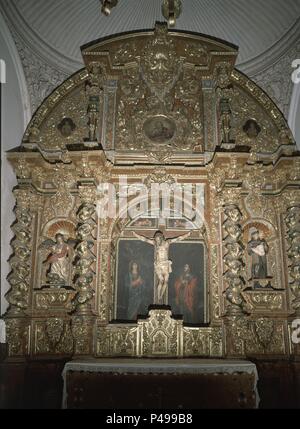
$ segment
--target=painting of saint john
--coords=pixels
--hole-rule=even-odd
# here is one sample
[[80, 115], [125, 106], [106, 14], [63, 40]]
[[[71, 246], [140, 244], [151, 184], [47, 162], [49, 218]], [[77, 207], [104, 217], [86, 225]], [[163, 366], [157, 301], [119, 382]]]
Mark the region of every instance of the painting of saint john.
[[173, 272], [170, 276], [169, 285], [169, 305], [171, 305], [173, 314], [182, 315], [184, 324], [200, 325], [206, 322], [206, 317], [205, 312], [206, 303], [205, 270], [205, 255], [204, 244], [201, 242], [183, 242], [170, 245], [170, 258], [172, 261]]

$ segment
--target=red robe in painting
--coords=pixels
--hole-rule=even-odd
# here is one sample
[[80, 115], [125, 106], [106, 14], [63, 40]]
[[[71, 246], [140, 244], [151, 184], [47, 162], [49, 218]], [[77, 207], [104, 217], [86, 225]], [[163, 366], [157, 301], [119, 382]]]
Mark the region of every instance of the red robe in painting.
[[175, 296], [176, 304], [180, 311], [184, 317], [184, 321], [188, 323], [194, 323], [195, 317], [196, 292], [197, 282], [197, 278], [189, 274], [185, 275], [181, 275], [175, 282]]

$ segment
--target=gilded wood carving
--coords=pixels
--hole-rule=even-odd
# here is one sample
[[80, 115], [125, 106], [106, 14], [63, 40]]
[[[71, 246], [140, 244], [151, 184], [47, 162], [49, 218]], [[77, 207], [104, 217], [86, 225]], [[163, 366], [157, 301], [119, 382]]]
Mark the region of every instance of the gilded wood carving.
[[[85, 68], [68, 79], [45, 100], [35, 114], [24, 135], [20, 150], [10, 151], [7, 156], [14, 169], [17, 179], [14, 236], [12, 243], [11, 272], [8, 278], [11, 288], [7, 295], [9, 308], [5, 317], [10, 357], [75, 355], [96, 356], [203, 357], [281, 355], [299, 354], [299, 348], [292, 343], [292, 320], [299, 316], [300, 302], [299, 227], [300, 177], [300, 156], [284, 118], [279, 110], [260, 88], [234, 68], [238, 51], [236, 47], [208, 37], [167, 30], [166, 26], [158, 24], [153, 31], [126, 34], [96, 42], [82, 48]], [[166, 287], [169, 277], [164, 274], [157, 284], [160, 292], [151, 304], [160, 304], [129, 323], [115, 319], [117, 294], [115, 273], [120, 239], [152, 238], [158, 230], [170, 241], [184, 234], [187, 241], [202, 240], [206, 250], [206, 324], [188, 324], [184, 317], [174, 317], [167, 298]], [[178, 290], [192, 291], [192, 276], [187, 273], [178, 284]], [[164, 199], [160, 195], [165, 185], [170, 201], [169, 214], [165, 215]], [[137, 267], [132, 270], [132, 287], [140, 287]], [[181, 192], [186, 192], [185, 207], [179, 206]], [[158, 206], [151, 216], [151, 206], [156, 199]], [[157, 194], [150, 194], [154, 186], [158, 186]], [[159, 277], [162, 271], [157, 268], [155, 275]], [[166, 253], [165, 263], [172, 262]], [[187, 304], [190, 298], [186, 292], [185, 299]]]

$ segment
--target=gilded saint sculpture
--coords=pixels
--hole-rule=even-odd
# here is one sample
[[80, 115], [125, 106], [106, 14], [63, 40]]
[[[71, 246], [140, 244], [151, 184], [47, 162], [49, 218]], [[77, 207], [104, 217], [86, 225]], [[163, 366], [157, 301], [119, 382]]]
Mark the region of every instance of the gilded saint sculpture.
[[251, 234], [251, 239], [248, 244], [247, 248], [248, 252], [252, 259], [251, 274], [252, 279], [254, 282], [254, 288], [261, 288], [261, 280], [267, 281], [267, 287], [271, 287], [270, 282], [268, 279], [268, 274], [267, 255], [269, 251], [269, 247], [265, 239], [261, 238], [259, 230], [254, 230]]
[[70, 286], [71, 278], [71, 266], [72, 262], [73, 248], [75, 241], [70, 239], [66, 242], [64, 235], [58, 232], [55, 237], [55, 241], [49, 240], [44, 241], [40, 247], [46, 249], [50, 252], [46, 259], [43, 263], [47, 266], [47, 282], [51, 288], [61, 288], [66, 286]]

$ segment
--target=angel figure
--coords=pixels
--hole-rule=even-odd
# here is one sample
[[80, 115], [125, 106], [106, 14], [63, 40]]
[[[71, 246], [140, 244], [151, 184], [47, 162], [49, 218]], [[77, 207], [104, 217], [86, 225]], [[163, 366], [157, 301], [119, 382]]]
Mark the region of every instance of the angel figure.
[[64, 234], [58, 233], [55, 237], [55, 241], [50, 239], [43, 242], [41, 246], [43, 248], [51, 251], [51, 252], [43, 263], [50, 266], [47, 270], [47, 282], [52, 287], [60, 288], [61, 287], [67, 286], [70, 280], [70, 273], [72, 257], [73, 249], [75, 244], [75, 240], [71, 240], [65, 241]]

